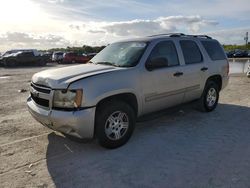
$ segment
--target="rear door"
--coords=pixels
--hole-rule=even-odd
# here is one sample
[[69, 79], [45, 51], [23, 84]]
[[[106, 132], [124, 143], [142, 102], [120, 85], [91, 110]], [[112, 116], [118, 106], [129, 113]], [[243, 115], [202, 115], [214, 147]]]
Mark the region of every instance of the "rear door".
[[208, 69], [208, 65], [206, 61], [205, 62], [205, 57], [202, 55], [200, 43], [199, 44], [196, 40], [186, 39], [180, 39], [179, 42], [180, 47], [183, 60], [185, 65], [184, 64], [183, 76], [185, 84], [185, 91], [184, 102], [190, 101], [194, 99], [196, 99], [200, 97], [203, 91], [204, 85], [206, 81]]
[[158, 110], [175, 105], [180, 104], [183, 100], [185, 89], [185, 81], [183, 75], [183, 66], [180, 66], [180, 63], [175, 44], [172, 40], [162, 41], [157, 43], [152, 50], [146, 63], [149, 63], [152, 59], [159, 58], [164, 58], [168, 60], [168, 66], [152, 70], [152, 71], [146, 69], [146, 72], [142, 75], [144, 76], [143, 80], [143, 84], [144, 105], [143, 109], [145, 114], [146, 113]]
[[18, 55], [18, 61], [22, 64], [31, 64], [35, 62], [35, 57], [33, 53], [34, 52], [22, 52], [22, 53]]

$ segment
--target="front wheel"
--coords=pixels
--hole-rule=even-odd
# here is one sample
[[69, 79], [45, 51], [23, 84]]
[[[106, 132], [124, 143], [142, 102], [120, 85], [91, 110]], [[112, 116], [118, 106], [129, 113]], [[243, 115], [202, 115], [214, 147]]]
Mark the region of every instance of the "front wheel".
[[108, 102], [103, 104], [97, 109], [96, 120], [96, 136], [98, 141], [101, 146], [108, 148], [115, 148], [119, 147], [123, 145], [128, 141], [132, 134], [135, 126], [135, 113], [133, 109], [127, 103], [120, 101], [111, 101], [113, 102]]
[[219, 89], [217, 84], [213, 81], [208, 81], [206, 84], [202, 95], [198, 102], [199, 104], [198, 103], [199, 110], [203, 111], [204, 112], [209, 112], [213, 111], [216, 107], [218, 103], [219, 97]]

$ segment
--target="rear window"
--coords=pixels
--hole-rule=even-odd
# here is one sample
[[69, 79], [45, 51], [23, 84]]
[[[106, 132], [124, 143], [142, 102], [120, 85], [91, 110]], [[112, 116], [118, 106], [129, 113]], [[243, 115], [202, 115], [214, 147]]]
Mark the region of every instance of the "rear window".
[[194, 41], [188, 40], [184, 40], [180, 41], [180, 43], [184, 58], [185, 62], [185, 64], [190, 64], [199, 63], [203, 61], [203, 58], [199, 49], [197, 45]]
[[209, 56], [212, 60], [222, 60], [226, 59], [226, 58], [225, 54], [220, 45], [217, 41], [201, 41], [202, 44], [207, 52]]

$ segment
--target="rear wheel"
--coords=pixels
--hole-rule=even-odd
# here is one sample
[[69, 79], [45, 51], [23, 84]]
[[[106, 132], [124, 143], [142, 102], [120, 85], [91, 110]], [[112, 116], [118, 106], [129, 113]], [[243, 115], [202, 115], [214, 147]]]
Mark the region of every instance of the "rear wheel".
[[101, 146], [108, 148], [115, 148], [119, 147], [123, 145], [128, 141], [132, 134], [135, 126], [135, 114], [133, 109], [127, 103], [120, 101], [113, 101], [111, 102], [107, 102], [103, 104], [97, 109], [96, 120], [96, 136], [98, 141]]
[[8, 59], [10, 60], [6, 60], [4, 64], [6, 68], [7, 67], [13, 67], [17, 66], [17, 61], [14, 59]]
[[199, 110], [205, 112], [209, 112], [213, 111], [216, 107], [218, 103], [219, 97], [219, 88], [217, 84], [213, 81], [209, 81], [207, 82], [202, 95], [198, 102], [199, 103], [198, 106]]
[[36, 64], [39, 66], [44, 66], [48, 63], [44, 60], [38, 60], [40, 61]]

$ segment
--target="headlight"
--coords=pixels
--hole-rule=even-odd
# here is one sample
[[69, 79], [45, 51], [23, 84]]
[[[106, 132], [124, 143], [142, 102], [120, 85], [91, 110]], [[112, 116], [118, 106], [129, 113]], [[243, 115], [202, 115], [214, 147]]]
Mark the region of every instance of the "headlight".
[[53, 107], [64, 108], [76, 108], [80, 107], [82, 102], [83, 92], [80, 88], [79, 90], [55, 90], [54, 95], [53, 103]]

